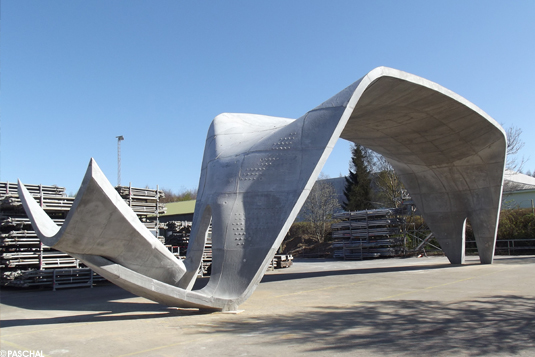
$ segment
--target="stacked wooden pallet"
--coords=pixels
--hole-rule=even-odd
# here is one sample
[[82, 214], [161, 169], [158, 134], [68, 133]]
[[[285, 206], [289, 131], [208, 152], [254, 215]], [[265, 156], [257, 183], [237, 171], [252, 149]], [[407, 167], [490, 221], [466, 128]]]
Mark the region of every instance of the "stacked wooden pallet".
[[334, 254], [334, 258], [351, 259], [358, 259], [384, 257], [396, 256], [403, 252], [403, 241], [402, 230], [404, 221], [401, 215], [401, 211], [397, 209], [379, 209], [375, 210], [367, 210], [351, 212], [344, 212], [335, 214], [333, 218], [343, 220], [332, 225], [332, 231]]

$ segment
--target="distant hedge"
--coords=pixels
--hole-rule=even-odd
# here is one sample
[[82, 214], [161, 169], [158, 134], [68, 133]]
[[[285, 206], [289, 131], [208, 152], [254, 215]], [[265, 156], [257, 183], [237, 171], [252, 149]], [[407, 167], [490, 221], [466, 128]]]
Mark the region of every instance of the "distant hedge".
[[530, 238], [535, 239], [535, 217], [531, 209], [513, 209], [509, 210], [503, 210], [500, 215], [498, 231], [498, 239], [526, 239]]
[[[535, 239], [535, 217], [531, 209], [510, 209], [508, 210], [502, 210], [500, 213], [497, 238], [498, 240], [523, 239]], [[469, 221], [467, 225], [466, 238], [468, 240], [474, 240], [474, 235]]]

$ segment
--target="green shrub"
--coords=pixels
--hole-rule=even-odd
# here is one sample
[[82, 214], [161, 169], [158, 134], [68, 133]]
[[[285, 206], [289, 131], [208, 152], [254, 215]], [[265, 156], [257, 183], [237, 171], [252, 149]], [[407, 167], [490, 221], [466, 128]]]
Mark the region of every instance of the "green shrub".
[[501, 210], [498, 229], [498, 239], [535, 239], [535, 217], [530, 209], [512, 209], [508, 210]]
[[[535, 239], [535, 217], [530, 209], [511, 209], [507, 210], [502, 210], [500, 213], [498, 228], [497, 239], [500, 240], [523, 239]], [[466, 229], [466, 240], [473, 240], [475, 239], [473, 230], [469, 220]]]

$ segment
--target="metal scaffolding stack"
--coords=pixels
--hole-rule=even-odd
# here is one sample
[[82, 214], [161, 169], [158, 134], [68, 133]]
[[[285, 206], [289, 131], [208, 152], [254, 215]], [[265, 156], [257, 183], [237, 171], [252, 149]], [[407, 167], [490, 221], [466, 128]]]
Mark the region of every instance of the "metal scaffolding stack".
[[[192, 222], [188, 221], [170, 221], [162, 224], [161, 227], [164, 231], [165, 243], [166, 247], [178, 258], [182, 259], [186, 258], [187, 249], [191, 232]], [[202, 266], [199, 272], [199, 276], [210, 276], [211, 272], [212, 256], [212, 226], [210, 225], [207, 233], [207, 237], [203, 253], [202, 262]], [[268, 268], [272, 269], [285, 268], [292, 266], [293, 262], [293, 255], [280, 254], [274, 256]]]
[[404, 219], [400, 216], [401, 212], [399, 209], [377, 209], [375, 210], [369, 210], [350, 212], [344, 212], [333, 215], [333, 219], [343, 220], [332, 225], [332, 233], [334, 253], [334, 258], [341, 258], [346, 260], [395, 256], [402, 253], [404, 240], [402, 233]]
[[[118, 193], [137, 215], [142, 223], [156, 236], [164, 243], [164, 237], [159, 236], [158, 232], [159, 222], [159, 215], [165, 213], [166, 209], [164, 204], [159, 201], [165, 197], [164, 192], [158, 189], [135, 188], [130, 185], [128, 186], [117, 186], [115, 187]], [[152, 215], [152, 219], [148, 218]]]
[[[162, 224], [162, 229], [164, 229], [165, 245], [177, 258], [184, 259], [185, 260], [192, 226], [192, 222], [188, 221], [170, 221]], [[211, 271], [212, 257], [212, 228], [210, 224], [208, 232], [203, 254], [202, 267], [199, 272], [199, 275], [204, 276], [209, 276]]]
[[[0, 279], [1, 285], [24, 286], [53, 284], [52, 269], [77, 269], [81, 266], [78, 261], [66, 254], [53, 249], [41, 243], [32, 227], [30, 222], [25, 213], [17, 192], [17, 183], [0, 182], [0, 264], [2, 271]], [[74, 197], [66, 197], [64, 188], [55, 186], [33, 185], [24, 185], [40, 205], [54, 221], [57, 225], [61, 226], [74, 201]], [[50, 271], [50, 273], [43, 273], [43, 271]]]
[[[80, 286], [90, 286], [94, 281], [104, 280], [71, 256], [51, 248], [41, 243], [32, 227], [30, 221], [26, 215], [18, 195], [16, 183], [0, 182], [0, 266], [2, 270], [0, 278], [0, 285], [24, 287], [36, 285], [53, 286], [54, 288]], [[149, 230], [156, 235], [158, 224], [158, 219], [149, 221], [148, 216], [158, 216], [166, 211], [164, 205], [159, 202], [164, 195], [162, 191], [149, 189], [134, 188], [130, 186], [116, 186], [117, 191], [125, 201], [134, 211]], [[54, 221], [59, 227], [63, 224], [75, 198], [65, 196], [65, 188], [56, 186], [34, 185], [24, 185], [44, 210]]]

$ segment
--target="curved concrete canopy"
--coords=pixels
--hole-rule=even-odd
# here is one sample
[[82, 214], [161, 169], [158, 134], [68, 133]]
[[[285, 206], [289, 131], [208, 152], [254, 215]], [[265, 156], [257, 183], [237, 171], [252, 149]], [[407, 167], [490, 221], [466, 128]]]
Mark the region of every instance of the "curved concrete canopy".
[[[26, 210], [44, 243], [75, 256], [114, 283], [134, 293], [168, 305], [226, 310], [234, 310], [251, 295], [308, 195], [338, 137], [366, 146], [385, 156], [397, 172], [452, 263], [462, 263], [464, 259], [464, 228], [467, 217], [471, 221], [482, 263], [492, 263], [501, 197], [506, 147], [505, 132], [495, 121], [472, 103], [437, 84], [411, 74], [380, 66], [333, 97], [296, 120], [249, 114], [221, 114], [214, 119], [208, 133], [202, 166], [192, 232], [186, 261], [178, 261], [150, 234], [116, 192], [92, 159], [80, 191], [63, 227], [59, 228], [46, 215], [20, 184], [18, 188]], [[210, 221], [212, 225], [213, 260], [211, 277], [206, 287], [197, 291], [191, 291], [199, 267]]]

